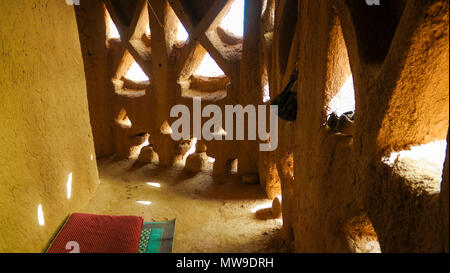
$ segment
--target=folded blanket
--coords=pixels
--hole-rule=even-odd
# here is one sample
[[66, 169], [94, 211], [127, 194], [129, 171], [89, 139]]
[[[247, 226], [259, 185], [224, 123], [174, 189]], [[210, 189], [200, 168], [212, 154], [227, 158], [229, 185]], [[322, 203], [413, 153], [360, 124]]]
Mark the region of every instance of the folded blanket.
[[170, 221], [160, 222], [144, 222], [141, 235], [141, 240], [139, 246], [138, 253], [171, 253], [173, 248], [173, 244], [175, 228], [175, 219]]
[[61, 229], [46, 252], [51, 253], [67, 253], [71, 252], [88, 253], [137, 253], [140, 240], [143, 222], [143, 218], [136, 216], [118, 216], [98, 215], [78, 213], [73, 213]]

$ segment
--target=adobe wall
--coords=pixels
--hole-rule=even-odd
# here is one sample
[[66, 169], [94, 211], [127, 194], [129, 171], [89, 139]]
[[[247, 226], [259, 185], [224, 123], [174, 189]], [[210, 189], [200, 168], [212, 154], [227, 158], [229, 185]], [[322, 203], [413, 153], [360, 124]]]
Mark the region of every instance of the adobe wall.
[[[67, 215], [74, 212], [87, 202], [99, 183], [93, 140], [89, 117], [85, 78], [75, 14], [73, 8], [58, 0], [41, 1], [37, 0], [24, 0], [20, 1], [0, 1], [0, 31], [1, 51], [0, 66], [0, 121], [0, 252], [42, 252]], [[38, 207], [41, 203], [45, 223], [41, 226], [38, 219]], [[67, 180], [72, 172], [72, 183], [70, 200], [67, 196]]]
[[[388, 166], [382, 162], [382, 157], [393, 151], [405, 149], [412, 145], [423, 144], [435, 140], [445, 139], [448, 131], [448, 1], [399, 1], [380, 8], [365, 6], [364, 2], [338, 1], [334, 5], [329, 1], [299, 1], [300, 39], [298, 50], [300, 64], [298, 96], [299, 110], [295, 126], [294, 173], [294, 198], [283, 201], [296, 208], [295, 213], [284, 214], [284, 219], [293, 219], [291, 227], [295, 236], [296, 252], [351, 252], [364, 247], [350, 237], [357, 229], [364, 230], [366, 236], [378, 238], [382, 252], [433, 252], [448, 251], [448, 180], [445, 169], [441, 193], [426, 191], [426, 180], [418, 184], [398, 175]], [[354, 80], [356, 103], [356, 117], [353, 137], [329, 134], [324, 125], [324, 107], [327, 102], [327, 94], [333, 93], [331, 81], [341, 73], [332, 65], [339, 51], [336, 47], [334, 27], [338, 16], [347, 49], [349, 61]], [[389, 17], [382, 20], [377, 17], [378, 12], [390, 13]], [[349, 224], [364, 218], [361, 224], [349, 228]]]

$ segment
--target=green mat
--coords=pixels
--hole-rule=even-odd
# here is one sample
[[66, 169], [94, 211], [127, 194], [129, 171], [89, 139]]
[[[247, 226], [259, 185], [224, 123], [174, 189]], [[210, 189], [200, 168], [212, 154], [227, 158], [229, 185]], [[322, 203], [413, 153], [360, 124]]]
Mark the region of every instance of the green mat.
[[141, 235], [141, 239], [139, 245], [138, 253], [171, 253], [173, 249], [173, 243], [175, 228], [175, 219], [165, 222], [144, 222], [142, 229]]

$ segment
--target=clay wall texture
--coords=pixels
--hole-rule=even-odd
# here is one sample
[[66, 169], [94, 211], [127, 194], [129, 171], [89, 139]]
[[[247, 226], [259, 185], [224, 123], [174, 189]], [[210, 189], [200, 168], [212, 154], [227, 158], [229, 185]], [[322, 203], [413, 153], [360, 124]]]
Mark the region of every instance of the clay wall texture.
[[[89, 199], [99, 183], [93, 140], [90, 123], [83, 63], [74, 9], [63, 1], [55, 0], [27, 0], [11, 1], [0, 1], [0, 107], [0, 252], [42, 252], [67, 215], [82, 207]], [[38, 214], [38, 205], [41, 205], [44, 218], [44, 225], [39, 225]], [[67, 195], [67, 182], [72, 172], [72, 183], [70, 200]]]

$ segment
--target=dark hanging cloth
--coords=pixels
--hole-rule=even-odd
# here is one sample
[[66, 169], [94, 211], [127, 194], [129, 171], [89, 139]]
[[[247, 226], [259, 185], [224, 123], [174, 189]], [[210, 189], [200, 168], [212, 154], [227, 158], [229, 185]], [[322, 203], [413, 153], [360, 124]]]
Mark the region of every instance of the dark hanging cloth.
[[288, 83], [283, 92], [278, 95], [271, 103], [271, 105], [278, 105], [278, 116], [282, 119], [288, 121], [295, 121], [297, 113], [297, 87], [298, 71], [294, 70]]

